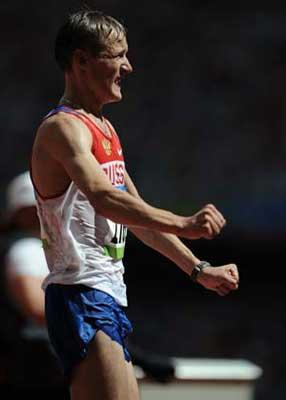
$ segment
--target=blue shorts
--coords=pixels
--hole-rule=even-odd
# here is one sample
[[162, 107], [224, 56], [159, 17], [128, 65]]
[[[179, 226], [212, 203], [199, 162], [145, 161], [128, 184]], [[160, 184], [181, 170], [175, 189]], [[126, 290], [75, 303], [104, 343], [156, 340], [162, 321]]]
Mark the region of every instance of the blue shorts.
[[66, 379], [70, 380], [73, 369], [87, 354], [88, 350], [88, 346], [98, 330], [102, 331], [122, 346], [125, 359], [129, 362], [131, 358], [125, 343], [125, 338], [132, 330], [132, 326], [125, 314], [122, 307], [118, 305], [112, 296], [99, 290], [87, 287], [83, 285], [71, 285], [49, 284], [45, 292], [45, 310], [48, 330], [51, 343], [55, 351], [61, 362]]

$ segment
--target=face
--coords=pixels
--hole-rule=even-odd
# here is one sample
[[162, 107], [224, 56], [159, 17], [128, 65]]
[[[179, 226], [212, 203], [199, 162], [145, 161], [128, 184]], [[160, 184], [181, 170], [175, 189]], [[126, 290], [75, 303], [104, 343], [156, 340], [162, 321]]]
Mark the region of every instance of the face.
[[122, 99], [121, 86], [122, 79], [128, 74], [132, 72], [132, 67], [127, 57], [128, 47], [126, 39], [124, 38], [120, 41], [114, 42], [106, 47], [99, 55], [95, 57], [89, 54], [86, 63], [85, 76], [87, 80], [88, 89], [92, 91], [99, 104], [103, 105], [108, 103], [120, 101]]

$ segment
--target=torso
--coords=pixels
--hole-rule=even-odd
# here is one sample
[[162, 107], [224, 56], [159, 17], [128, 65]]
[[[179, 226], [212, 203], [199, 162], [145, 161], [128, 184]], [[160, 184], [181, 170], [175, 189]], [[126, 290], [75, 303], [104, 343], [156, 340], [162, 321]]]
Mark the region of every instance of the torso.
[[[123, 277], [124, 271], [123, 260], [127, 228], [120, 224], [113, 222], [96, 211], [96, 207], [92, 206], [87, 197], [73, 181], [66, 174], [63, 168], [54, 160], [53, 155], [57, 148], [58, 129], [51, 123], [58, 118], [70, 118], [74, 136], [72, 137], [75, 141], [77, 137], [77, 130], [73, 124], [77, 124], [78, 128], [84, 131], [87, 136], [80, 137], [84, 142], [90, 144], [90, 150], [113, 187], [119, 190], [126, 190], [125, 181], [125, 170], [124, 159], [119, 139], [115, 131], [110, 127], [111, 135], [108, 139], [95, 122], [81, 113], [68, 107], [64, 110], [57, 108], [50, 113], [39, 129], [33, 150], [32, 163], [32, 176], [36, 192], [37, 205], [41, 228], [41, 235], [47, 262], [50, 272], [43, 284], [44, 290], [50, 283], [69, 284], [81, 284], [104, 291], [112, 296], [120, 305], [127, 306], [126, 288]], [[51, 135], [54, 139], [52, 150], [48, 141]], [[47, 146], [51, 155], [45, 151]], [[66, 130], [69, 139], [69, 129]], [[84, 140], [88, 137], [88, 143]]]

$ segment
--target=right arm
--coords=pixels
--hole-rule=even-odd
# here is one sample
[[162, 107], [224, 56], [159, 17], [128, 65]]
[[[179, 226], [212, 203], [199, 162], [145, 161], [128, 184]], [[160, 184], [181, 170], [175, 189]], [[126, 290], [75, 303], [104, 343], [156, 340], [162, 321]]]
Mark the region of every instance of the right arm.
[[39, 134], [44, 138], [45, 150], [62, 166], [69, 177], [87, 197], [91, 204], [99, 214], [114, 221], [125, 225], [141, 227], [163, 232], [171, 233], [188, 238], [211, 238], [220, 232], [225, 223], [220, 213], [213, 207], [206, 207], [193, 216], [187, 217], [180, 216], [168, 211], [153, 207], [140, 198], [135, 197], [126, 192], [118, 190], [112, 186], [99, 164], [91, 152], [92, 141], [91, 134], [84, 124], [72, 117], [64, 115], [60, 115], [47, 121], [40, 128]]

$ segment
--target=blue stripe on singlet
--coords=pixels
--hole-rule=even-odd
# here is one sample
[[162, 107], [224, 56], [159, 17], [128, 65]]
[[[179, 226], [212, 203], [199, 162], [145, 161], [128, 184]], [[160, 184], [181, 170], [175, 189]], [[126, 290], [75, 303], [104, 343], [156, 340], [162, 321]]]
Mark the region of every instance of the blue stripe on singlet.
[[60, 105], [56, 107], [49, 112], [44, 118], [44, 119], [49, 118], [49, 117], [62, 111], [68, 113], [74, 113], [74, 109], [71, 108], [67, 106], [63, 105]]
[[117, 187], [115, 188], [123, 191], [127, 191], [127, 189], [125, 185], [119, 185], [114, 187]]

